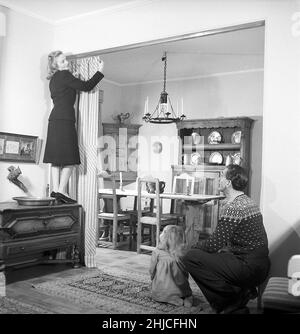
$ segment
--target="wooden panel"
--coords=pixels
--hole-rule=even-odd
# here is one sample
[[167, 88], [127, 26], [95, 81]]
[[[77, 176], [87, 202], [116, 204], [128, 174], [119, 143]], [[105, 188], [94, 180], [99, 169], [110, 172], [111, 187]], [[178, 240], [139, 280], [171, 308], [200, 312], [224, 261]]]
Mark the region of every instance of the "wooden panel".
[[253, 120], [247, 117], [240, 117], [236, 118], [228, 118], [206, 119], [191, 119], [187, 120], [177, 123], [177, 125], [178, 129], [187, 128], [187, 129], [204, 128], [214, 128], [235, 127], [244, 127], [242, 128], [250, 127]]
[[72, 216], [62, 215], [54, 217], [52, 216], [42, 217], [18, 218], [9, 223], [8, 226], [10, 235], [16, 238], [22, 237], [28, 234], [41, 234], [50, 232], [54, 233], [58, 230], [71, 230], [73, 225], [76, 224], [76, 220]]
[[2, 261], [6, 267], [32, 264], [42, 260], [44, 251], [67, 248], [74, 245], [77, 249], [73, 254], [72, 259], [60, 260], [62, 261], [73, 262], [74, 264], [79, 262], [78, 251], [80, 244], [81, 222], [81, 206], [77, 204], [45, 206], [41, 207], [37, 206], [33, 207], [19, 206], [12, 202], [0, 203], [0, 262]]
[[69, 246], [76, 241], [77, 235], [73, 233], [68, 236], [67, 235], [61, 236], [53, 236], [48, 238], [42, 239], [41, 238], [34, 240], [35, 239], [29, 240], [22, 242], [16, 243], [14, 242], [8, 243], [4, 245], [5, 253], [8, 256], [12, 256], [18, 254], [24, 255], [26, 252], [27, 256], [30, 253], [41, 252], [45, 250], [57, 249], [57, 248]]

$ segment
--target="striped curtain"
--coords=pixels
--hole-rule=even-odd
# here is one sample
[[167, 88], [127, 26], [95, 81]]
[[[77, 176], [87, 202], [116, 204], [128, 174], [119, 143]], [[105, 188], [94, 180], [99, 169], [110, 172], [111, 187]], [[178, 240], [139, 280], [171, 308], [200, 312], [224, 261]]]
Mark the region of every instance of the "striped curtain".
[[[70, 190], [76, 196], [78, 203], [82, 205], [83, 209], [83, 219], [84, 233], [82, 243], [84, 247], [81, 251], [84, 255], [84, 262], [87, 267], [96, 267], [95, 259], [96, 249], [97, 208], [97, 148], [98, 126], [99, 100], [99, 84], [90, 92], [80, 92], [77, 104], [78, 109], [77, 116], [77, 126], [79, 146], [81, 163], [73, 177], [73, 183]], [[71, 71], [82, 80], [88, 80], [96, 71], [98, 67], [99, 57], [91, 57], [83, 59], [71, 61]], [[76, 186], [73, 184], [76, 179]]]

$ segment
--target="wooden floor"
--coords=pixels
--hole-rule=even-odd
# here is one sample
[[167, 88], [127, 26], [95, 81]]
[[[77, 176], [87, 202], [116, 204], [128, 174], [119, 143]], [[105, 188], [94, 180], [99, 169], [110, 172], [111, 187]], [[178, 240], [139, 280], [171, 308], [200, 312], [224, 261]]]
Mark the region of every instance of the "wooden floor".
[[[36, 290], [32, 285], [35, 284], [59, 278], [66, 278], [82, 272], [88, 271], [89, 269], [82, 267], [78, 269], [74, 269], [68, 264], [43, 264], [19, 269], [11, 270], [7, 275], [7, 297], [11, 297], [26, 303], [41, 307], [52, 313], [67, 314], [95, 314], [95, 309], [87, 307], [80, 306], [65, 299], [60, 297], [53, 297]], [[114, 250], [107, 248], [97, 248], [96, 261], [97, 268], [101, 268], [103, 265], [113, 267], [129, 268], [133, 271], [138, 272], [148, 273], [150, 259], [150, 255], [144, 254], [138, 254], [135, 252], [124, 250]], [[248, 305], [250, 309], [250, 313], [259, 313], [256, 309], [256, 303], [252, 300]]]

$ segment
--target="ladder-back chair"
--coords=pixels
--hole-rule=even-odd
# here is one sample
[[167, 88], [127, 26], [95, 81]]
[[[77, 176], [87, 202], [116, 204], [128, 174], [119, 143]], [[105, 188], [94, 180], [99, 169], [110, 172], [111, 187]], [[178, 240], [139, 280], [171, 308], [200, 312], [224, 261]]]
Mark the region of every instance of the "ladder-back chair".
[[[107, 221], [109, 224], [109, 240], [112, 244], [112, 248], [115, 249], [119, 246], [121, 240], [118, 241], [118, 233], [121, 239], [122, 232], [120, 229], [121, 222], [123, 226], [124, 226], [129, 228], [130, 248], [133, 240], [134, 230], [133, 221], [132, 216], [128, 213], [124, 212], [120, 212], [119, 208], [119, 204], [118, 197], [116, 191], [116, 173], [109, 174], [106, 172], [98, 174], [98, 179], [102, 177], [109, 178], [111, 179], [112, 189], [112, 195], [105, 196], [106, 200], [111, 199], [112, 201], [112, 212], [108, 212], [100, 211], [100, 205], [97, 206], [99, 207], [98, 214], [98, 220]], [[100, 198], [104, 198], [98, 194], [98, 203], [100, 202]]]
[[[138, 186], [137, 207], [138, 211], [137, 224], [137, 253], [141, 253], [141, 250], [151, 251], [158, 245], [160, 233], [163, 227], [170, 224], [177, 224], [177, 217], [171, 217], [167, 215], [162, 214], [162, 199], [160, 198], [159, 185], [159, 178], [146, 177], [148, 178], [138, 178]], [[156, 208], [154, 212], [149, 215], [142, 215], [142, 198], [148, 197], [155, 200]], [[142, 244], [142, 233], [144, 225], [150, 226], [152, 231], [153, 231], [152, 236], [156, 235], [155, 236], [155, 247], [153, 244], [149, 245]], [[155, 193], [151, 193], [142, 192], [142, 183], [153, 182], [155, 183]], [[153, 238], [151, 238], [151, 242], [153, 242]], [[155, 228], [155, 230], [152, 229]]]

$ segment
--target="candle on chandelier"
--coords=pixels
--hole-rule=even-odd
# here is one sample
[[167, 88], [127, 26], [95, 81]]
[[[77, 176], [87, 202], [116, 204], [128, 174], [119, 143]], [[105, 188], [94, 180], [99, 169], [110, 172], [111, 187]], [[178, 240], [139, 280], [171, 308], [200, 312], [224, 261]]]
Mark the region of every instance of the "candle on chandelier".
[[147, 113], [147, 99], [145, 101], [144, 112], [145, 116]]
[[184, 114], [183, 109], [183, 97], [181, 100], [181, 110], [182, 116]]
[[149, 99], [147, 95], [146, 104], [146, 111], [148, 114], [149, 106]]

